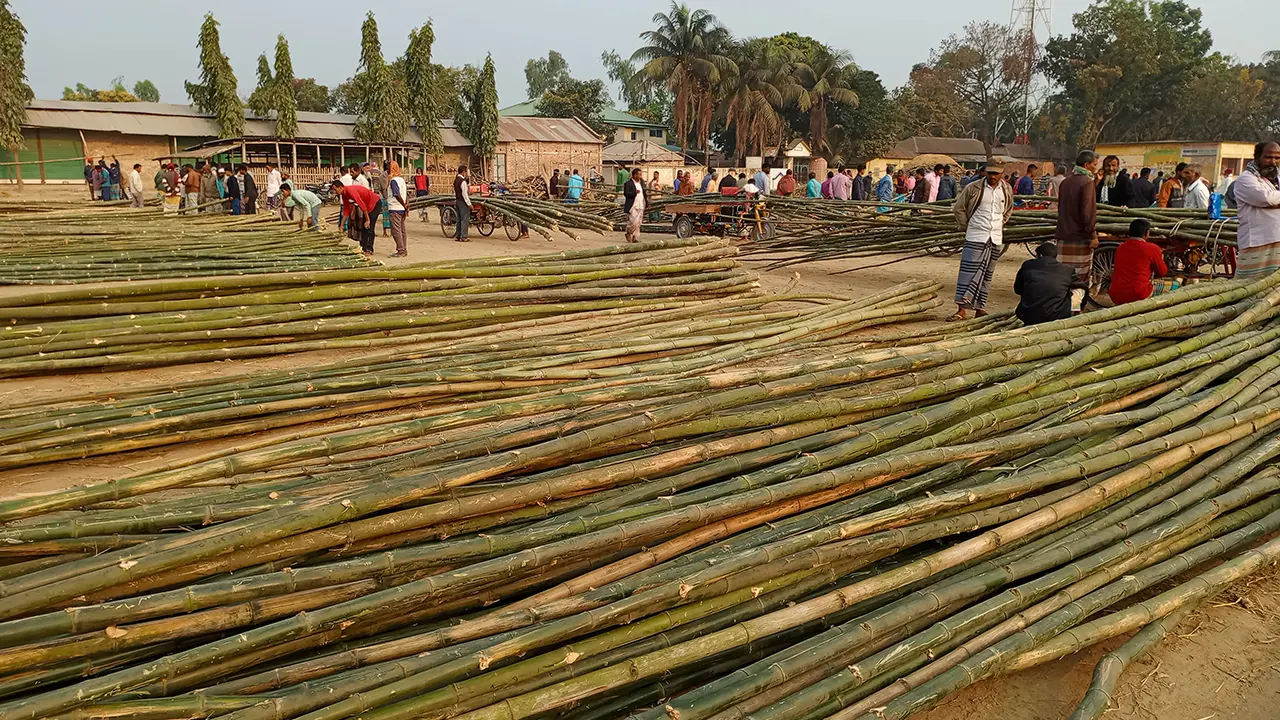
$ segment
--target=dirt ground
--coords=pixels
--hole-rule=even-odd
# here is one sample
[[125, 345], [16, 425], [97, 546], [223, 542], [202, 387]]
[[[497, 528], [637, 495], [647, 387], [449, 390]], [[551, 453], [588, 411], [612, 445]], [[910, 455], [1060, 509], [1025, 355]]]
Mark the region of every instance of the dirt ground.
[[[1105, 716], [1111, 720], [1276, 720], [1280, 712], [1280, 573], [1271, 573], [1216, 599], [1191, 617], [1149, 657], [1131, 667], [1122, 681], [1115, 708]], [[1122, 639], [1015, 676], [981, 683], [953, 697], [947, 704], [919, 717], [929, 720], [1055, 720], [1067, 717], [1088, 686], [1094, 664], [1107, 651], [1118, 645]], [[332, 360], [349, 353], [328, 352], [150, 370], [0, 381], [0, 406], [92, 393], [145, 384], [311, 365]], [[954, 294], [958, 258], [912, 258], [890, 265], [841, 274], [871, 261], [832, 261], [778, 269], [759, 269], [762, 288], [774, 292], [795, 285], [795, 291], [858, 297], [907, 280], [932, 279], [943, 285], [939, 296], [948, 301]], [[408, 222], [410, 255], [406, 260], [388, 257], [395, 250], [390, 238], [377, 237], [374, 258], [389, 265], [482, 256], [527, 254], [622, 243], [621, 234], [585, 234], [578, 241], [562, 236], [550, 242], [538, 237], [512, 242], [500, 230], [487, 239], [472, 230], [473, 242], [459, 243], [444, 238], [435, 210], [425, 224], [414, 215]], [[59, 464], [56, 469], [36, 468], [0, 473], [0, 496], [45, 491], [151, 468], [179, 457], [198, 454], [227, 445], [225, 441]], [[1030, 256], [1016, 245], [998, 263], [990, 299], [991, 310], [1011, 309], [1017, 302], [1010, 288], [1019, 265]], [[955, 309], [949, 304], [936, 314], [940, 320]]]

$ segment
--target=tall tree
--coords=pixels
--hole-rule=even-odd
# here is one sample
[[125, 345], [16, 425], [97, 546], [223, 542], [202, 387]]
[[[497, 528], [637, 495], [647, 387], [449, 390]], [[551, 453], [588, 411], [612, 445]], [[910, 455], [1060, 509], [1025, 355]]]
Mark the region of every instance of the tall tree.
[[799, 86], [797, 104], [800, 110], [809, 115], [809, 140], [814, 151], [830, 153], [832, 149], [827, 137], [829, 122], [829, 111], [836, 105], [856, 106], [859, 99], [851, 84], [852, 75], [857, 69], [846, 52], [838, 51], [824, 45], [819, 45], [795, 64], [796, 81]]
[[297, 133], [297, 104], [294, 92], [294, 76], [288, 42], [283, 35], [279, 33], [275, 50], [273, 104], [277, 114], [276, 133], [277, 137], [294, 138]]
[[901, 113], [902, 132], [904, 136], [929, 136], [948, 137], [967, 136], [973, 133], [971, 108], [960, 98], [950, 74], [924, 62], [912, 67], [908, 83], [895, 91], [894, 96]]
[[619, 83], [620, 89], [618, 97], [628, 112], [654, 122], [666, 125], [670, 128], [673, 99], [669, 89], [663, 84], [647, 82], [645, 77], [638, 72], [635, 63], [613, 51], [604, 51], [601, 55], [601, 60], [606, 69], [607, 76], [610, 80]]
[[601, 120], [601, 112], [609, 103], [609, 93], [602, 80], [579, 81], [572, 78], [562, 79], [554, 88], [542, 93], [535, 106], [539, 115], [545, 117], [575, 117], [583, 121], [595, 132], [603, 136], [608, 135], [611, 126]]
[[256, 71], [257, 79], [257, 86], [248, 99], [247, 105], [257, 117], [262, 118], [268, 117], [274, 104], [273, 95], [276, 91], [273, 73], [267, 56], [263, 53], [258, 58]]
[[691, 10], [688, 6], [673, 2], [669, 13], [657, 13], [652, 18], [657, 28], [641, 33], [640, 37], [645, 44], [632, 55], [632, 62], [644, 63], [639, 72], [646, 82], [665, 85], [673, 95], [673, 118], [677, 134], [685, 147], [692, 129], [698, 144], [705, 149], [708, 145], [711, 122], [716, 105], [715, 90], [724, 74], [735, 72], [734, 62], [725, 54], [732, 41], [730, 33], [706, 10]]
[[527, 86], [528, 98], [534, 101], [562, 83], [571, 79], [567, 62], [559, 52], [550, 49], [546, 58], [537, 58], [528, 60], [524, 70]]
[[399, 83], [383, 57], [377, 25], [372, 12], [368, 12], [362, 27], [362, 38], [359, 71], [352, 81], [356, 95], [357, 117], [354, 130], [355, 137], [362, 142], [400, 142], [409, 127], [408, 100], [403, 84]]
[[10, 9], [8, 0], [0, 0], [0, 63], [4, 68], [4, 72], [0, 73], [0, 146], [15, 154], [25, 146], [20, 126], [27, 122], [25, 107], [34, 97], [25, 77], [24, 51], [26, 30], [20, 20]]
[[750, 154], [761, 155], [767, 143], [779, 144], [789, 127], [781, 112], [784, 105], [798, 98], [799, 86], [792, 77], [791, 54], [770, 39], [754, 38], [735, 45], [730, 54], [736, 71], [725, 74], [721, 89], [722, 101], [722, 116], [726, 125], [734, 127], [734, 150], [740, 155]]
[[473, 97], [471, 115], [474, 120], [474, 134], [467, 137], [472, 141], [474, 153], [484, 159], [487, 173], [487, 161], [495, 154], [499, 138], [498, 124], [499, 120], [495, 75], [496, 71], [491, 55], [488, 55], [479, 75]]
[[1180, 0], [1099, 0], [1073, 17], [1073, 34], [1052, 38], [1046, 45], [1041, 71], [1060, 89], [1054, 100], [1070, 114], [1070, 134], [1080, 146], [1090, 147], [1102, 140], [1122, 140], [1138, 137], [1155, 114], [1168, 111], [1171, 99], [1185, 92], [1206, 60], [1213, 43], [1210, 33], [1201, 26], [1201, 13]]
[[969, 23], [960, 34], [950, 36], [934, 51], [930, 63], [941, 81], [950, 85], [971, 114], [970, 123], [975, 133], [988, 149], [999, 142], [1002, 136], [1012, 134], [1018, 118], [1023, 117], [1025, 100], [1034, 56], [1027, 53], [1028, 34], [993, 22]]
[[219, 24], [210, 13], [205, 16], [201, 29], [198, 44], [200, 52], [201, 83], [185, 83], [186, 92], [199, 110], [214, 114], [219, 126], [220, 137], [238, 137], [243, 135], [244, 119], [244, 105], [237, 93], [237, 81], [227, 58], [220, 49]]
[[829, 111], [830, 131], [836, 152], [847, 161], [860, 161], [882, 156], [904, 137], [899, 107], [882, 83], [878, 75], [871, 71], [858, 69], [850, 73], [850, 86], [860, 99], [856, 105], [838, 104]]
[[314, 78], [295, 78], [292, 84], [292, 91], [295, 101], [295, 105], [299, 111], [309, 112], [326, 113], [330, 111], [330, 95], [328, 86], [318, 84]]
[[405, 79], [409, 105], [408, 110], [411, 121], [416, 125], [423, 140], [424, 155], [437, 156], [443, 155], [443, 143], [439, 127], [442, 114], [439, 85], [443, 81], [441, 77], [442, 68], [432, 62], [432, 49], [435, 34], [429, 20], [424, 26], [410, 31], [409, 42], [404, 58]]
[[153, 82], [148, 79], [144, 79], [136, 82], [133, 88], [133, 93], [140, 101], [149, 102], [159, 102], [160, 98], [160, 94]]
[[452, 97], [452, 113], [457, 128], [461, 134], [469, 139], [474, 138], [478, 132], [477, 119], [473, 113], [477, 103], [477, 93], [480, 83], [480, 69], [468, 64], [459, 68], [455, 67], [447, 68], [443, 74], [443, 79], [449, 79], [457, 90]]

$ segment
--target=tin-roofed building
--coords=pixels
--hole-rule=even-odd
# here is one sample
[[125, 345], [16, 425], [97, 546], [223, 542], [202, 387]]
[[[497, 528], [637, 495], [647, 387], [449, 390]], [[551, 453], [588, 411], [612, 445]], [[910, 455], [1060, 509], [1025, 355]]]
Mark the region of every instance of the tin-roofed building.
[[[240, 138], [220, 139], [215, 118], [191, 106], [162, 103], [111, 103], [35, 100], [27, 108], [28, 122], [22, 127], [26, 145], [16, 158], [6, 151], [0, 151], [0, 163], [20, 161], [20, 166], [0, 164], [0, 179], [17, 180], [20, 167], [23, 182], [83, 182], [84, 158], [117, 158], [125, 169], [138, 162], [151, 169], [161, 158], [194, 163], [206, 159], [229, 164], [243, 161], [258, 167], [273, 160], [301, 183], [329, 180], [340, 166], [368, 160], [396, 159], [405, 167], [422, 164], [420, 134], [412, 127], [398, 143], [366, 144], [354, 137], [355, 115], [299, 112], [296, 138], [276, 138], [274, 120], [256, 118], [246, 110], [245, 134]], [[499, 146], [484, 176], [505, 181], [565, 167], [600, 167], [603, 140], [576, 118], [499, 118]], [[441, 124], [445, 154], [428, 162], [428, 170], [446, 182], [459, 164], [465, 163], [479, 169], [479, 159], [471, 156], [472, 143], [457, 130], [451, 120]]]

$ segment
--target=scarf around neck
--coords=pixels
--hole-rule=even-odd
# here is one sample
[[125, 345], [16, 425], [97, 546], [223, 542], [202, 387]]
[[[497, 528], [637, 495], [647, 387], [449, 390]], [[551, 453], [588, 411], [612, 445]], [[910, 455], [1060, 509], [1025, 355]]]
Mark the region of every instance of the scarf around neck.
[[1082, 166], [1076, 165], [1073, 170], [1073, 175], [1078, 175], [1091, 176], [1094, 174]]

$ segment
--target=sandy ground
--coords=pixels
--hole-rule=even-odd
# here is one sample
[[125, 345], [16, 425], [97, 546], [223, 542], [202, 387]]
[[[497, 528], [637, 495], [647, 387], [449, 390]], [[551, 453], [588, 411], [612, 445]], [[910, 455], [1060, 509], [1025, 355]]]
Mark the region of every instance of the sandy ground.
[[[1221, 597], [1189, 619], [1148, 658], [1132, 666], [1122, 682], [1115, 708], [1105, 716], [1112, 720], [1275, 720], [1280, 712], [1280, 573], [1264, 576]], [[1009, 678], [981, 683], [954, 696], [947, 704], [919, 717], [929, 720], [1046, 720], [1066, 718], [1087, 687], [1095, 662], [1122, 639]], [[218, 375], [230, 375], [285, 368], [301, 368], [342, 357], [344, 353], [328, 352], [150, 370], [0, 381], [0, 406], [92, 393], [107, 393], [119, 388]], [[932, 279], [942, 284], [941, 298], [953, 298], [958, 258], [912, 258], [890, 265], [841, 274], [868, 261], [832, 261], [778, 269], [760, 269], [761, 283], [766, 290], [778, 291], [795, 284], [797, 292], [859, 296], [908, 280]], [[563, 236], [549, 242], [539, 237], [512, 242], [500, 230], [488, 239], [473, 231], [470, 244], [444, 239], [435, 210], [426, 224], [413, 215], [408, 222], [410, 258], [389, 258], [394, 249], [391, 238], [377, 238], [374, 258], [389, 265], [482, 256], [527, 254], [622, 243], [621, 234], [602, 236], [587, 234], [577, 241]], [[223, 441], [60, 464], [53, 468], [36, 468], [0, 473], [0, 495], [24, 494], [73, 485], [140, 470], [225, 446]], [[1028, 257], [1020, 246], [1011, 248], [997, 266], [990, 302], [991, 310], [1011, 309], [1017, 302], [1010, 288], [1019, 264]], [[950, 305], [936, 314], [940, 320], [954, 310]]]

